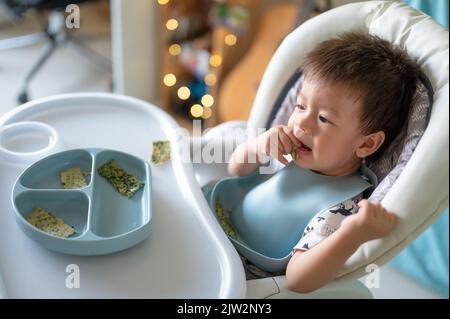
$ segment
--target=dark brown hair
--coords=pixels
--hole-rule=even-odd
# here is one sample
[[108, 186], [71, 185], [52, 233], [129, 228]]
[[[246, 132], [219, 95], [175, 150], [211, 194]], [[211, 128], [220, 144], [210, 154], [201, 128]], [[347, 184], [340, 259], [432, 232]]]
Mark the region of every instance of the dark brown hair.
[[373, 161], [377, 160], [400, 132], [406, 124], [420, 72], [419, 66], [408, 56], [406, 51], [379, 37], [360, 32], [343, 33], [335, 38], [322, 42], [307, 55], [302, 69], [307, 79], [317, 79], [325, 82], [342, 84], [349, 88], [352, 95], [356, 100], [361, 102], [362, 107], [360, 112], [361, 132], [366, 135], [382, 130], [385, 134], [385, 141], [375, 153], [369, 156], [366, 160]]

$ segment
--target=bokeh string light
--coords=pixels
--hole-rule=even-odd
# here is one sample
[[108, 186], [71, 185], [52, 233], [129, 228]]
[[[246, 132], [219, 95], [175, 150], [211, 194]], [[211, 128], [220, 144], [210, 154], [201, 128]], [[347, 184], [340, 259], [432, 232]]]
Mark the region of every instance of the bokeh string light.
[[[192, 117], [195, 118], [209, 119], [213, 113], [213, 106], [215, 102], [214, 96], [215, 88], [219, 80], [218, 75], [223, 62], [223, 56], [218, 52], [211, 52], [207, 61], [209, 65], [209, 69], [199, 78], [195, 79], [204, 85], [206, 92], [199, 94], [198, 87], [192, 84], [190, 80], [186, 81], [181, 75], [173, 71], [165, 72], [163, 79], [164, 85], [172, 90], [176, 90], [176, 96], [184, 103], [191, 106], [185, 106]], [[178, 15], [176, 19], [173, 16], [165, 22], [165, 28], [170, 34], [171, 43], [168, 45], [167, 50], [169, 56], [183, 59], [184, 44], [176, 34], [186, 32], [186, 30], [181, 30], [184, 25], [179, 23], [185, 18]], [[231, 47], [236, 45], [238, 41], [237, 35], [230, 30], [223, 38], [223, 43], [227, 46]], [[172, 1], [172, 7], [177, 2], [172, 0], [157, 0], [159, 5], [164, 6]], [[169, 61], [169, 66], [173, 63]]]

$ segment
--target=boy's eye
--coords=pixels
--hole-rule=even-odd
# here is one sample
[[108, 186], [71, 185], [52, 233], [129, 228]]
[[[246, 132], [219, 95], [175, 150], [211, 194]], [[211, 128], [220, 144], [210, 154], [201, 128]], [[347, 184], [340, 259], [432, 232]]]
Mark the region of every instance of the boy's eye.
[[296, 106], [295, 104], [295, 108], [298, 110], [304, 110], [305, 108], [306, 107], [300, 104], [297, 104]]
[[319, 120], [323, 123], [327, 123], [331, 124], [333, 123], [329, 121], [329, 120], [322, 116], [319, 116]]

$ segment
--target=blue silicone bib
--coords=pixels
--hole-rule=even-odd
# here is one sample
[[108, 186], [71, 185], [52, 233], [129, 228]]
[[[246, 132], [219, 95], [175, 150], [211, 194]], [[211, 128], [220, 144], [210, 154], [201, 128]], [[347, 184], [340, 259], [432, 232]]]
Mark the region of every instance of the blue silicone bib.
[[230, 238], [238, 251], [257, 266], [267, 271], [279, 271], [284, 270], [289, 260], [291, 251], [300, 239], [304, 229], [313, 216], [322, 211], [361, 193], [372, 185], [362, 177], [358, 172], [347, 176], [328, 176], [319, 174], [307, 169], [302, 168], [292, 162], [273, 175], [261, 175], [256, 173], [247, 177], [229, 178], [223, 179], [216, 184], [212, 191], [209, 203], [211, 207], [215, 207], [216, 200], [220, 201], [222, 207], [229, 210], [231, 222], [238, 235], [237, 240]]

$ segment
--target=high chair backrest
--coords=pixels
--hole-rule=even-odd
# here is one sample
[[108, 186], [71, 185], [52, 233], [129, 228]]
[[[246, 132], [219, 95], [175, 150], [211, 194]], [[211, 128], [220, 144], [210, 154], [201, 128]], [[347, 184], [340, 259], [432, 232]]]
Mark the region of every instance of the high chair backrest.
[[247, 125], [251, 128], [259, 128], [266, 127], [278, 98], [289, 80], [292, 81], [294, 73], [302, 65], [305, 55], [320, 42], [344, 32], [362, 30], [381, 37], [395, 44], [405, 47], [409, 54], [419, 65], [431, 84], [434, 93], [431, 117], [426, 130], [409, 161], [382, 201], [383, 206], [397, 214], [399, 221], [394, 231], [388, 237], [363, 244], [346, 263], [343, 270], [339, 273], [338, 278], [360, 277], [366, 274], [366, 267], [371, 264], [381, 266], [397, 254], [430, 225], [448, 205], [449, 181], [449, 63], [448, 31], [428, 16], [398, 1], [368, 1], [342, 6], [324, 13], [306, 22], [287, 36], [276, 52], [267, 68], [257, 93]]

